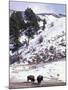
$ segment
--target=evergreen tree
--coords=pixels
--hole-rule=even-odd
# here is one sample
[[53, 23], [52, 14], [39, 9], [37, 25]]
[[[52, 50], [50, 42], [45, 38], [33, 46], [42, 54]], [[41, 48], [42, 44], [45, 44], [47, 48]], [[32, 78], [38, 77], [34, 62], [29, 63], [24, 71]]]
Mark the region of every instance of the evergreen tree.
[[46, 29], [45, 28], [45, 24], [47, 23], [45, 19], [43, 19], [43, 23], [42, 30]]
[[27, 23], [26, 24], [26, 28], [25, 35], [28, 36], [28, 42], [29, 44], [29, 39], [32, 38], [33, 38], [33, 37], [37, 32], [39, 30], [39, 26], [37, 16], [36, 15], [31, 8], [27, 8], [25, 11], [25, 16]]
[[[18, 54], [18, 50], [21, 45], [21, 44], [19, 40], [20, 35], [20, 31], [23, 27], [24, 29], [25, 24], [23, 19], [22, 16], [21, 12], [13, 12], [11, 16], [10, 17], [10, 38], [11, 36], [10, 41], [12, 41], [14, 45], [14, 47], [13, 51], [17, 51], [17, 55]], [[19, 61], [19, 57], [18, 60], [16, 61]]]

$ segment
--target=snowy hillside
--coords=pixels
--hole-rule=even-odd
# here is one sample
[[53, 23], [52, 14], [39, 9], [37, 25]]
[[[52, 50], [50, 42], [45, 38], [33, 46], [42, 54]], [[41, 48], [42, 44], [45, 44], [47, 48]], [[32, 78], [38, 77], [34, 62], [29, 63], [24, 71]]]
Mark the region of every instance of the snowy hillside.
[[[39, 15], [40, 18], [43, 19], [45, 18], [47, 22], [45, 30], [41, 30], [42, 26], [42, 21], [39, 22], [40, 27], [41, 27], [39, 31], [38, 31], [36, 35], [34, 35], [34, 38], [29, 41], [29, 43], [28, 48], [26, 44], [25, 44], [21, 47], [20, 48], [18, 52], [19, 52], [20, 63], [19, 65], [16, 61], [15, 63], [10, 65], [10, 81], [13, 82], [18, 82], [27, 81], [27, 76], [33, 74], [31, 75], [35, 75], [35, 78], [40, 74], [44, 76], [44, 80], [53, 80], [53, 79], [65, 82], [66, 81], [65, 78], [65, 67], [66, 51], [66, 41], [65, 24], [65, 17], [62, 17], [58, 18], [52, 15], [44, 15], [46, 16]], [[25, 40], [29, 40], [28, 39], [24, 34], [23, 32], [20, 38], [19, 37], [20, 42], [24, 43]], [[11, 56], [16, 55], [16, 52], [12, 53], [10, 53]]]
[[[65, 36], [66, 32], [65, 34], [65, 17], [57, 18], [51, 15], [47, 16], [41, 16], [39, 17], [43, 19], [44, 17], [47, 21], [46, 27], [44, 31], [41, 30], [41, 28], [38, 32], [38, 34], [33, 37], [35, 38], [30, 40], [28, 48], [27, 48], [25, 44], [24, 46], [20, 48], [19, 52], [21, 52], [21, 54], [22, 60], [20, 60], [26, 63], [28, 63], [28, 61], [33, 62], [32, 60], [37, 58], [36, 57], [36, 56], [40, 56], [38, 57], [42, 59], [43, 57], [41, 54], [43, 53], [43, 55], [47, 55], [46, 54], [47, 51], [51, 56], [52, 53], [49, 51], [52, 46], [53, 46], [53, 48], [55, 51], [53, 54], [58, 53], [58, 52], [62, 54], [64, 54], [65, 57], [65, 44], [66, 46]], [[23, 36], [20, 37], [20, 41], [22, 42], [26, 39], [27, 41], [27, 37], [23, 35]], [[42, 26], [42, 22], [39, 22], [40, 26]], [[44, 57], [44, 59], [45, 58], [47, 57]]]
[[[20, 63], [19, 65], [16, 61], [14, 64], [10, 65], [10, 78], [11, 82], [14, 81], [12, 82], [17, 82], [26, 81], [27, 76], [32, 74], [36, 76], [36, 78], [39, 74], [43, 75], [45, 80], [49, 80], [50, 78], [50, 80], [54, 79], [59, 80], [65, 82], [65, 66], [66, 50], [66, 41], [65, 37], [66, 39], [65, 24], [65, 17], [62, 17], [58, 18], [52, 15], [44, 15], [46, 16], [39, 15], [40, 18], [43, 19], [45, 18], [47, 22], [45, 30], [41, 30], [41, 28], [40, 29], [37, 33], [38, 34], [34, 35], [34, 38], [29, 41], [29, 46], [27, 47], [25, 43], [22, 47], [21, 46], [19, 50], [20, 58]], [[27, 38], [23, 33], [22, 36], [18, 39], [23, 43], [26, 39], [27, 41]], [[42, 22], [40, 21], [39, 23], [40, 27], [42, 27]], [[11, 56], [15, 55], [17, 53], [15, 52], [14, 54], [10, 53]], [[51, 61], [53, 61], [55, 62], [47, 63]]]

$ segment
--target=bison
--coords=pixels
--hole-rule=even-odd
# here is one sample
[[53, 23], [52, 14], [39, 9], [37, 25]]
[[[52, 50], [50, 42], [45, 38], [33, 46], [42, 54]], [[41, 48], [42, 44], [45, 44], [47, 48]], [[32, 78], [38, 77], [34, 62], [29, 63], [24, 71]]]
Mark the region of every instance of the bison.
[[44, 76], [41, 75], [37, 76], [37, 81], [39, 85], [43, 79], [43, 77]]
[[34, 84], [35, 78], [33, 75], [29, 75], [28, 77], [27, 75], [27, 79], [28, 83], [30, 79], [32, 83], [33, 82]]

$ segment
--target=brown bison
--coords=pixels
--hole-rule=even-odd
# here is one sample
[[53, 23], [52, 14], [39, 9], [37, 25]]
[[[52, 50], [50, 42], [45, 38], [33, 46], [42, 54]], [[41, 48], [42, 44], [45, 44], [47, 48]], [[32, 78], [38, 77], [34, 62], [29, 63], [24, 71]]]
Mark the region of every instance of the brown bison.
[[44, 76], [41, 75], [37, 76], [37, 81], [39, 85], [43, 79], [43, 77]]
[[29, 75], [28, 77], [27, 75], [27, 80], [29, 83], [29, 79], [32, 83], [33, 82], [35, 81], [35, 77], [33, 75]]

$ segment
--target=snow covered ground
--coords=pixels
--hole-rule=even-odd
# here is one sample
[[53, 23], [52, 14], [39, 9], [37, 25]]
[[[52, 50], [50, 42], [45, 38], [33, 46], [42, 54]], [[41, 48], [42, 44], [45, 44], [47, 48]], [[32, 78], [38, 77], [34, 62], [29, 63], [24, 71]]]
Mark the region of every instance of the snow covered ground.
[[44, 77], [45, 82], [47, 80], [60, 80], [64, 82], [66, 81], [65, 78], [65, 72], [66, 74], [65, 69], [65, 60], [62, 61], [53, 62], [49, 63], [36, 65], [30, 66], [32, 65], [26, 65], [28, 66], [24, 65], [17, 64], [10, 67], [10, 82], [22, 82], [27, 81], [27, 76], [30, 75], [34, 75], [35, 76], [35, 80], [38, 75], [43, 75]]

